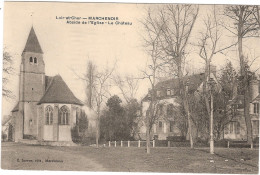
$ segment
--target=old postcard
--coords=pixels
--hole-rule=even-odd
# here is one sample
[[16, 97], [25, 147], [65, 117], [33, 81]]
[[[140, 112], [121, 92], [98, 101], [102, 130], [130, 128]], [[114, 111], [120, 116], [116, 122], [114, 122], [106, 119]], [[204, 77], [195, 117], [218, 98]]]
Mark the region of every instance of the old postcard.
[[4, 2], [3, 43], [3, 65], [1, 151], [1, 170], [40, 170], [110, 172], [216, 173], [221, 174], [255, 174], [259, 172], [259, 135], [260, 73], [260, 4], [242, 5], [216, 5], [159, 3], [155, 4], [128, 3], [46, 2]]

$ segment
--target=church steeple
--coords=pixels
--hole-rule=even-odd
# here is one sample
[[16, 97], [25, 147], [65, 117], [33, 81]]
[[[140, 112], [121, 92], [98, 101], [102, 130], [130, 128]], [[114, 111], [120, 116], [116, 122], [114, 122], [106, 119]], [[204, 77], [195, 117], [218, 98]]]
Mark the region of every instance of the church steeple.
[[42, 53], [40, 54], [44, 53], [43, 52], [40, 45], [36, 35], [33, 27], [32, 27], [29, 34], [25, 47], [23, 51], [24, 52]]

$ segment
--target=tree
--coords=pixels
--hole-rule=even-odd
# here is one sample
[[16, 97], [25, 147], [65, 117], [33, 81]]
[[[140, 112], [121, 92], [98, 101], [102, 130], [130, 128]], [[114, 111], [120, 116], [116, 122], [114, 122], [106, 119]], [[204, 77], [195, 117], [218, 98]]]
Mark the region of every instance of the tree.
[[150, 154], [150, 143], [152, 127], [153, 125], [156, 121], [158, 117], [158, 101], [156, 98], [156, 91], [155, 86], [158, 76], [159, 71], [161, 67], [163, 64], [161, 61], [162, 56], [162, 52], [160, 48], [160, 42], [159, 38], [162, 33], [162, 29], [164, 24], [159, 23], [158, 19], [155, 15], [154, 17], [152, 10], [149, 8], [147, 11], [147, 15], [145, 19], [141, 22], [144, 28], [144, 37], [143, 35], [144, 43], [144, 47], [149, 57], [148, 60], [149, 62], [148, 69], [143, 70], [142, 72], [144, 76], [142, 79], [148, 79], [150, 83], [151, 88], [148, 93], [149, 99], [149, 105], [147, 110], [145, 114], [143, 114], [145, 119], [146, 133], [146, 148], [147, 154]]
[[86, 73], [81, 76], [76, 74], [74, 70], [74, 72], [77, 76], [78, 77], [85, 82], [86, 86], [86, 95], [87, 99], [86, 100], [87, 104], [91, 109], [95, 111], [96, 115], [96, 145], [98, 148], [100, 133], [100, 123], [101, 109], [105, 99], [110, 95], [109, 91], [110, 85], [109, 80], [110, 80], [115, 69], [116, 63], [114, 65], [111, 69], [107, 66], [102, 70], [98, 70], [97, 66], [92, 62], [90, 61], [89, 60], [87, 68]]
[[135, 98], [137, 91], [139, 87], [139, 80], [141, 79], [136, 78], [132, 75], [127, 75], [122, 78], [122, 76], [118, 75], [117, 75], [113, 77], [113, 80], [115, 84], [119, 89], [120, 90], [122, 95], [127, 103], [129, 103]]
[[97, 116], [96, 125], [96, 144], [98, 148], [99, 139], [100, 135], [100, 126], [99, 124], [100, 122], [101, 108], [103, 104], [104, 100], [104, 98], [107, 98], [108, 93], [109, 95], [109, 90], [108, 90], [110, 86], [109, 87], [108, 81], [111, 77], [115, 67], [111, 68], [111, 69], [107, 67], [102, 71], [100, 71], [96, 73], [95, 78], [96, 81], [93, 84], [93, 91], [95, 95], [94, 94], [95, 107], [92, 108], [96, 111]]
[[214, 152], [214, 137], [213, 133], [214, 129], [213, 117], [214, 111], [214, 107], [212, 102], [213, 98], [211, 85], [209, 85], [211, 76], [210, 77], [211, 71], [211, 63], [214, 56], [218, 51], [216, 51], [218, 47], [218, 43], [220, 38], [220, 28], [219, 30], [220, 24], [219, 26], [220, 21], [217, 14], [216, 13], [216, 8], [214, 5], [212, 10], [213, 12], [212, 14], [208, 14], [206, 19], [203, 20], [205, 29], [201, 32], [201, 38], [200, 38], [198, 43], [199, 51], [199, 55], [205, 62], [205, 79], [203, 85], [203, 94], [205, 101], [206, 107], [210, 121], [210, 153], [213, 154]]
[[136, 99], [132, 99], [125, 105], [124, 106], [125, 114], [127, 122], [127, 127], [129, 128], [131, 139], [134, 139], [139, 130], [137, 121], [136, 121], [139, 116], [140, 116], [141, 106]]
[[194, 5], [180, 4], [167, 4], [164, 8], [160, 10], [160, 20], [163, 25], [162, 35], [160, 35], [160, 45], [165, 55], [163, 58], [164, 62], [171, 65], [171, 67], [175, 67], [176, 73], [175, 75], [174, 71], [172, 74], [177, 76], [179, 80], [179, 94], [181, 98], [181, 102], [184, 108], [188, 122], [190, 142], [191, 148], [193, 148], [193, 143], [191, 131], [191, 122], [188, 101], [188, 95], [185, 89], [187, 82], [184, 82], [183, 78], [184, 76], [185, 55], [187, 54], [186, 49], [190, 35], [198, 15], [199, 7]]
[[244, 105], [244, 114], [246, 123], [247, 131], [247, 140], [252, 146], [253, 144], [252, 127], [251, 123], [251, 119], [249, 114], [250, 102], [249, 81], [248, 68], [247, 61], [244, 55], [243, 44], [243, 40], [244, 38], [255, 37], [259, 37], [259, 18], [258, 19], [255, 17], [259, 17], [259, 14], [258, 6], [232, 5], [234, 6], [227, 6], [225, 9], [225, 16], [226, 16], [233, 21], [233, 26], [225, 26], [225, 28], [235, 36], [237, 37], [238, 49], [240, 65], [240, 73], [241, 79], [243, 83]]
[[95, 75], [96, 67], [90, 60], [87, 64], [87, 72], [85, 77], [86, 77], [87, 84], [86, 93], [87, 100], [86, 103], [87, 101], [87, 106], [92, 109], [93, 108], [93, 104], [94, 96], [95, 95], [93, 91], [94, 91], [94, 88], [95, 84], [94, 84], [96, 79]]
[[88, 122], [87, 115], [86, 115], [84, 110], [79, 110], [81, 111], [77, 111], [76, 118], [76, 123], [75, 125], [71, 130], [72, 141], [76, 143], [82, 143], [82, 142], [85, 137], [85, 133], [88, 128]]
[[10, 76], [14, 74], [13, 62], [13, 58], [11, 54], [5, 49], [7, 48], [4, 48], [3, 53], [3, 76], [2, 81], [3, 85], [2, 90], [2, 96], [7, 99], [14, 99], [15, 97], [12, 92], [13, 91], [9, 90], [8, 85], [10, 77]]
[[129, 122], [127, 118], [127, 116], [124, 109], [121, 105], [122, 101], [116, 94], [108, 99], [106, 104], [108, 108], [104, 110], [103, 113], [101, 120], [102, 131], [102, 135], [106, 140], [110, 140], [110, 141], [114, 140], [118, 141], [123, 140], [129, 140], [130, 138], [131, 131], [129, 126]]
[[221, 92], [215, 92], [214, 97], [214, 105], [215, 103], [214, 110], [214, 134], [216, 139], [218, 140], [221, 138], [221, 134], [227, 124], [232, 120], [234, 116], [232, 113], [233, 110], [230, 106], [230, 100], [234, 98], [236, 96], [237, 92], [237, 84], [238, 86], [237, 78], [237, 74], [231, 63], [229, 61], [221, 72], [220, 77], [218, 81], [220, 84], [222, 89]]

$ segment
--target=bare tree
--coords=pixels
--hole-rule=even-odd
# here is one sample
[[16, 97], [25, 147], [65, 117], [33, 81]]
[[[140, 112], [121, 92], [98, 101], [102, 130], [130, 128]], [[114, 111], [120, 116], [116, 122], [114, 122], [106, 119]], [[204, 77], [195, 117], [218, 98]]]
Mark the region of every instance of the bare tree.
[[86, 92], [86, 98], [87, 96], [86, 102], [88, 107], [92, 109], [93, 108], [93, 104], [94, 96], [95, 95], [93, 91], [94, 91], [94, 86], [95, 86], [94, 82], [96, 81], [95, 77], [96, 71], [95, 73], [96, 69], [96, 67], [90, 60], [87, 65], [87, 72], [86, 77], [85, 75], [87, 85]]
[[9, 90], [8, 85], [10, 77], [10, 76], [14, 74], [13, 62], [13, 58], [11, 54], [5, 49], [7, 48], [4, 48], [3, 53], [3, 74], [2, 81], [3, 85], [2, 90], [2, 96], [7, 99], [14, 99], [15, 97], [12, 92], [13, 91]]
[[139, 87], [139, 80], [141, 80], [137, 78], [132, 75], [127, 75], [123, 77], [118, 74], [114, 76], [113, 75], [113, 80], [115, 84], [119, 89], [120, 90], [122, 95], [127, 103], [128, 103], [133, 99], [135, 98], [137, 91]]
[[93, 88], [95, 95], [95, 101], [96, 105], [95, 110], [97, 114], [97, 118], [96, 127], [97, 130], [96, 135], [96, 144], [98, 148], [99, 139], [100, 135], [100, 122], [101, 108], [103, 104], [105, 98], [109, 99], [108, 98], [108, 94], [110, 96], [109, 90], [110, 86], [108, 83], [109, 79], [112, 77], [112, 73], [114, 72], [116, 63], [113, 68], [109, 68], [107, 67], [103, 70], [105, 71], [101, 71], [96, 74], [96, 85], [93, 86]]
[[147, 11], [147, 17], [142, 21], [141, 22], [143, 26], [145, 31], [144, 34], [144, 47], [149, 57], [149, 64], [148, 69], [147, 69], [141, 72], [145, 75], [144, 76], [143, 78], [147, 78], [149, 81], [151, 86], [151, 90], [148, 92], [149, 102], [149, 106], [147, 110], [145, 115], [146, 135], [146, 140], [147, 154], [150, 154], [150, 143], [152, 127], [153, 125], [156, 121], [158, 117], [158, 101], [156, 98], [156, 91], [155, 87], [157, 78], [158, 78], [158, 74], [159, 70], [162, 65], [161, 59], [162, 53], [161, 49], [160, 48], [160, 40], [159, 40], [161, 33], [162, 35], [162, 30], [163, 24], [161, 24], [157, 17], [154, 15], [153, 11], [149, 8]]
[[246, 123], [247, 131], [247, 138], [248, 142], [252, 145], [253, 141], [252, 130], [251, 119], [249, 113], [250, 103], [249, 80], [249, 78], [247, 60], [244, 55], [243, 44], [243, 40], [244, 38], [255, 37], [259, 37], [259, 11], [258, 6], [233, 5], [234, 6], [227, 6], [225, 9], [225, 13], [224, 13], [227, 17], [233, 21], [233, 26], [227, 26], [225, 27], [226, 29], [237, 37], [240, 66], [240, 72], [241, 78], [243, 82], [244, 88], [243, 86], [244, 102], [244, 114]]
[[[180, 4], [169, 4], [163, 7], [160, 11], [160, 19], [163, 24], [163, 30], [162, 34], [160, 38], [160, 45], [165, 55], [163, 59], [165, 62], [171, 65], [171, 67], [175, 67], [176, 74], [179, 80], [179, 92], [181, 99], [186, 115], [188, 122], [190, 142], [191, 148], [193, 148], [193, 143], [191, 131], [191, 124], [189, 108], [188, 102], [187, 91], [185, 90], [186, 84], [183, 79], [184, 75], [185, 56], [187, 53], [185, 50], [192, 30], [198, 15], [199, 7], [194, 5]], [[174, 71], [173, 74], [174, 76]]]
[[100, 135], [100, 123], [101, 109], [105, 99], [108, 99], [110, 95], [111, 96], [109, 91], [110, 87], [110, 82], [109, 82], [111, 78], [116, 66], [116, 61], [111, 69], [108, 66], [101, 70], [98, 70], [96, 65], [93, 62], [89, 61], [88, 64], [86, 73], [81, 76], [77, 74], [73, 71], [79, 79], [83, 80], [86, 84], [86, 95], [87, 99], [86, 100], [87, 106], [91, 108], [96, 114], [96, 146], [98, 147]]

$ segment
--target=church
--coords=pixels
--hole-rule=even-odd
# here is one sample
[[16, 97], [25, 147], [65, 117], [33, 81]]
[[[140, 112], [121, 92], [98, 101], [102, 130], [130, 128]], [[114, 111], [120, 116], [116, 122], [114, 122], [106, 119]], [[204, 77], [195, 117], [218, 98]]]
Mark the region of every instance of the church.
[[33, 27], [32, 27], [29, 34], [25, 47], [21, 55], [21, 59], [19, 83], [19, 99], [16, 105], [11, 112], [14, 120], [14, 142], [20, 142], [26, 140], [33, 140], [38, 143], [42, 144], [51, 143], [72, 143], [71, 129], [76, 123], [81, 111], [83, 104], [72, 92], [59, 74], [53, 77], [45, 75], [45, 71], [44, 54], [41, 47]]

